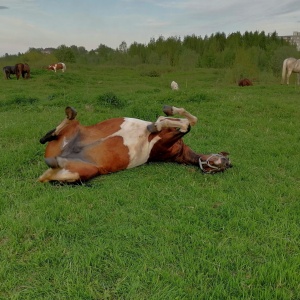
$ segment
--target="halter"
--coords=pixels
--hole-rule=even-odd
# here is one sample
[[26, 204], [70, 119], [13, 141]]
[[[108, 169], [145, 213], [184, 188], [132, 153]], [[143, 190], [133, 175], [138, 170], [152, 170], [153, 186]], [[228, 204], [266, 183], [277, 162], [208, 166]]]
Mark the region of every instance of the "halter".
[[[220, 154], [211, 154], [205, 161], [201, 161], [201, 158], [199, 158], [199, 165], [201, 170], [205, 173], [210, 174], [215, 173], [222, 170], [224, 168], [216, 166], [210, 164], [209, 160], [213, 157], [222, 158], [224, 158], [224, 156]], [[204, 165], [205, 165], [210, 168], [211, 168], [210, 170], [206, 170], [204, 169]]]

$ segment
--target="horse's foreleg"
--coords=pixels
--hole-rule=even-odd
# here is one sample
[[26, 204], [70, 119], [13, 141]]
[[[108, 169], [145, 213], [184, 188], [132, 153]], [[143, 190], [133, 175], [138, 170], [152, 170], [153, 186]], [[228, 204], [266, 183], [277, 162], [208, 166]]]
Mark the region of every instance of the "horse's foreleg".
[[147, 126], [148, 131], [152, 133], [159, 132], [164, 128], [179, 128], [180, 132], [184, 132], [182, 133], [188, 132], [190, 124], [188, 120], [186, 119], [180, 119], [164, 117], [159, 117], [156, 122], [151, 124]]
[[164, 106], [163, 111], [167, 116], [172, 116], [177, 114], [183, 116], [187, 118], [191, 126], [194, 126], [197, 122], [197, 117], [194, 116], [183, 108], [179, 108], [172, 106], [166, 106], [168, 105]]
[[286, 77], [287, 79], [287, 85], [289, 85], [289, 78], [292, 72], [292, 70], [288, 70]]
[[194, 116], [187, 111], [183, 108], [179, 108], [172, 106], [164, 106], [163, 111], [167, 116], [172, 116], [177, 114], [186, 117], [183, 119], [177, 118], [159, 117], [156, 122], [151, 124], [147, 126], [148, 130], [152, 133], [161, 131], [163, 127], [164, 128], [179, 128], [180, 132], [184, 133], [189, 131], [190, 126], [194, 126], [197, 122], [197, 117]]

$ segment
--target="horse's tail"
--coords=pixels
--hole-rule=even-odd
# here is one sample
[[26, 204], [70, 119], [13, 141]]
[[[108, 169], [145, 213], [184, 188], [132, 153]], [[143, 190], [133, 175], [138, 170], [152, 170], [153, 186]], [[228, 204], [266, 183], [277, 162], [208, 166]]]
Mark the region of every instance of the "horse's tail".
[[283, 61], [282, 72], [282, 79], [281, 84], [284, 84], [285, 78], [286, 76], [287, 62], [288, 59], [286, 59]]

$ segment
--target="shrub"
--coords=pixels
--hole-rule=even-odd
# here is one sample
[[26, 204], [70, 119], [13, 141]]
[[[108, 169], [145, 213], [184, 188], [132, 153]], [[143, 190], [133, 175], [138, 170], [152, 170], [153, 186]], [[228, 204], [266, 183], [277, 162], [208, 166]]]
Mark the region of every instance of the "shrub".
[[111, 107], [120, 108], [124, 107], [125, 105], [124, 101], [123, 101], [116, 96], [113, 92], [107, 92], [109, 93], [105, 93], [97, 97], [97, 103], [103, 105], [107, 107]]
[[0, 102], [1, 107], [6, 107], [21, 106], [25, 106], [34, 104], [38, 102], [40, 100], [37, 98], [33, 97], [15, 96], [15, 97], [11, 99], [4, 102]]
[[199, 93], [192, 95], [186, 100], [189, 102], [200, 102], [208, 100], [208, 95], [204, 93]]
[[154, 70], [148, 70], [150, 71], [145, 71], [141, 73], [141, 76], [156, 77], [160, 77], [160, 73], [158, 71]]

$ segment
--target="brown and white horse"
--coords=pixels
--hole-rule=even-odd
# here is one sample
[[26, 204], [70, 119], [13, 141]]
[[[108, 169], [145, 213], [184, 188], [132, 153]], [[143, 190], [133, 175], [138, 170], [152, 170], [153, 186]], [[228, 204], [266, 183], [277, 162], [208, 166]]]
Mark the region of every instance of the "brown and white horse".
[[56, 70], [62, 70], [62, 72], [65, 72], [66, 68], [66, 65], [64, 63], [60, 62], [61, 63], [51, 64], [45, 69], [50, 70], [52, 70], [56, 72]]
[[117, 118], [106, 120], [91, 126], [83, 126], [75, 118], [77, 113], [73, 107], [65, 108], [66, 118], [56, 127], [39, 140], [43, 144], [48, 142], [45, 152], [45, 162], [50, 168], [39, 177], [39, 181], [44, 182], [52, 181], [69, 182], [85, 181], [97, 176], [135, 167], [150, 162], [158, 161], [165, 162], [173, 162], [199, 166], [204, 173], [214, 173], [226, 170], [231, 164], [227, 152], [221, 152], [217, 154], [199, 154], [190, 149], [190, 147], [184, 144], [182, 137], [189, 132], [191, 126], [196, 124], [197, 118], [184, 109], [165, 105], [164, 111], [167, 116], [177, 114], [184, 116], [186, 118], [159, 117], [155, 123], [133, 118]]

